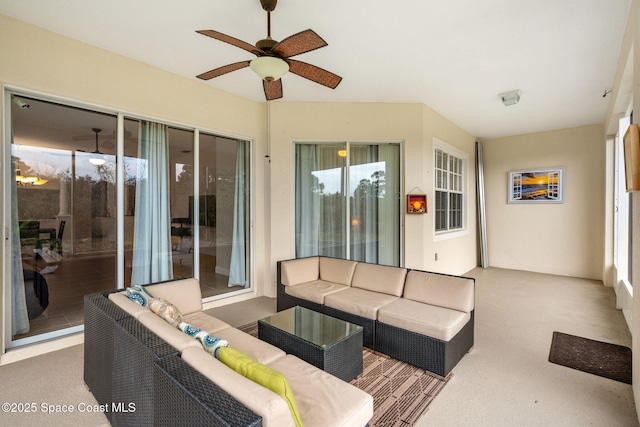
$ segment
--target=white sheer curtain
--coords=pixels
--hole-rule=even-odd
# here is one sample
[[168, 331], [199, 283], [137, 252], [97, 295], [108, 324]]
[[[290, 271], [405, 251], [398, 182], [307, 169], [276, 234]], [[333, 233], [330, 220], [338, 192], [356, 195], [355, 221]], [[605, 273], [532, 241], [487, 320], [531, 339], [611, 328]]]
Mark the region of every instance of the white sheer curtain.
[[135, 219], [132, 276], [131, 285], [152, 283], [173, 278], [171, 238], [170, 234], [169, 173], [169, 147], [167, 126], [156, 123], [142, 121], [140, 126], [138, 156], [140, 166], [136, 192]]
[[345, 231], [346, 227], [345, 223], [346, 207], [344, 197], [345, 173], [345, 158], [339, 155], [339, 151], [344, 150], [344, 145], [326, 144], [297, 144], [296, 149], [296, 180], [295, 184], [296, 222], [296, 258], [319, 255], [343, 258], [347, 256]]
[[353, 201], [351, 205], [351, 250], [350, 259], [386, 265], [399, 265], [399, 211], [400, 207], [399, 192], [399, 145], [386, 144], [384, 145], [352, 145], [350, 152], [350, 177], [352, 181], [350, 188], [356, 187], [352, 195]]
[[301, 258], [316, 255], [318, 254], [317, 241], [317, 231], [319, 227], [319, 216], [320, 194], [313, 189], [317, 187], [317, 178], [315, 179], [311, 172], [318, 169], [318, 147], [315, 145], [299, 145], [296, 146], [296, 169], [295, 192], [296, 232], [295, 230], [296, 257]]
[[230, 269], [228, 286], [240, 286], [249, 287], [249, 282], [246, 275], [247, 240], [246, 225], [247, 227], [246, 190], [246, 165], [247, 143], [243, 141], [238, 141], [236, 152], [236, 163], [234, 205], [233, 230]]
[[11, 325], [11, 332], [12, 336], [28, 333], [30, 329], [26, 300], [20, 239], [18, 212], [16, 176], [16, 168], [15, 157], [12, 156], [11, 171], [12, 178], [11, 183], [11, 205], [12, 209], [11, 216], [12, 228], [14, 232], [12, 234], [12, 263], [11, 314], [12, 318]]
[[396, 144], [387, 144], [378, 146], [378, 161], [384, 162], [385, 167], [384, 182], [384, 191], [381, 197], [378, 198], [378, 215], [379, 217], [377, 235], [378, 233], [378, 263], [386, 265], [396, 266], [400, 266], [400, 209], [401, 205], [400, 184], [400, 146]]
[[[399, 144], [351, 144], [349, 148], [349, 174], [346, 174], [347, 163], [346, 148], [344, 144], [296, 144], [296, 183], [295, 193], [296, 215], [296, 257], [322, 255], [396, 266], [400, 264], [400, 177], [399, 173], [400, 153]], [[346, 230], [349, 230], [350, 245], [347, 249]], [[350, 217], [346, 217], [347, 203], [349, 203]]]

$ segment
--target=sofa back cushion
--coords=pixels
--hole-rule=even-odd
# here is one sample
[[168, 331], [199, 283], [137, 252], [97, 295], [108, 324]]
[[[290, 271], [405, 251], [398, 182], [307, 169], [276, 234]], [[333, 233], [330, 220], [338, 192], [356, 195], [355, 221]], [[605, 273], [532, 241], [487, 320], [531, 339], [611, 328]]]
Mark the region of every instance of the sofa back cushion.
[[150, 311], [148, 307], [144, 307], [130, 299], [126, 291], [121, 291], [119, 292], [110, 293], [108, 297], [111, 301], [117, 305], [129, 314], [135, 318], [138, 318], [141, 314], [146, 313]]
[[293, 286], [308, 282], [314, 281], [319, 279], [319, 257], [310, 257], [308, 258], [304, 258], [285, 261], [281, 262], [281, 282], [286, 286]]
[[193, 277], [188, 279], [180, 279], [146, 286], [146, 289], [156, 298], [161, 298], [171, 303], [184, 315], [194, 313], [202, 310], [202, 296], [199, 281]]
[[355, 288], [359, 288], [381, 293], [392, 295], [399, 297], [402, 295], [407, 270], [403, 268], [378, 265], [374, 264], [358, 263], [355, 270], [351, 286]]
[[320, 280], [343, 285], [350, 286], [357, 263], [356, 261], [324, 257], [320, 257], [319, 262]]
[[407, 299], [424, 303], [457, 310], [464, 312], [471, 312], [474, 308], [474, 283], [473, 279], [413, 270], [408, 272], [403, 297]]

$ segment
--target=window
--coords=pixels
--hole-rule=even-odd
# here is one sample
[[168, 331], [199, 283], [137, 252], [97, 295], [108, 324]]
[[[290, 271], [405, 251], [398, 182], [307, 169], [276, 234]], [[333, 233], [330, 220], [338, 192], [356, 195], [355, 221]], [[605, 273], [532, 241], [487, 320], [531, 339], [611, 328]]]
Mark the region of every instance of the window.
[[632, 121], [632, 116], [625, 116], [619, 120], [619, 131], [615, 138], [614, 166], [614, 242], [613, 246], [614, 266], [614, 289], [616, 293], [616, 304], [622, 311], [627, 323], [631, 326], [632, 316], [633, 291], [632, 282], [632, 273], [634, 260], [632, 250], [633, 223], [632, 198], [633, 193], [626, 191], [625, 181], [626, 177], [625, 172], [623, 137]]
[[460, 230], [464, 229], [465, 225], [464, 216], [466, 207], [464, 204], [466, 169], [466, 155], [443, 143], [438, 141], [434, 152], [435, 180], [435, 229], [436, 233]]
[[296, 221], [296, 257], [320, 255], [395, 266], [400, 266], [400, 144], [326, 143], [322, 144], [296, 144], [295, 159], [296, 186], [295, 191]]

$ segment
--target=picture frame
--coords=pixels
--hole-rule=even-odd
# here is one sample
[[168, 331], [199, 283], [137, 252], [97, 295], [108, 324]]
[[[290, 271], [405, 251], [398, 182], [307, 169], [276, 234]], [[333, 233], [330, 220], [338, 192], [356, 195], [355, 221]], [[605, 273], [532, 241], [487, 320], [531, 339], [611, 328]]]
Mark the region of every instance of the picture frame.
[[563, 203], [564, 199], [564, 168], [547, 168], [545, 169], [532, 169], [516, 170], [509, 172], [508, 185], [508, 203]]
[[640, 132], [638, 124], [631, 124], [627, 130], [623, 138], [624, 146], [625, 172], [626, 190], [627, 192], [638, 191], [640, 190]]
[[407, 214], [427, 214], [427, 199], [426, 194], [407, 194]]

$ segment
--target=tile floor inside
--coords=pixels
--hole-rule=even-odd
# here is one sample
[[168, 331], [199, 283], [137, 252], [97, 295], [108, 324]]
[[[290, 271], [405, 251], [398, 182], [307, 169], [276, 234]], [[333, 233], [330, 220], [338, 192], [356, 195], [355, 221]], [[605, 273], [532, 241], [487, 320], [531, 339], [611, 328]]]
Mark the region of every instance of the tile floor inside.
[[[83, 301], [83, 295], [115, 289], [116, 285], [116, 258], [114, 254], [105, 254], [100, 256], [80, 257], [66, 256], [59, 262], [48, 264], [40, 257], [23, 255], [23, 269], [41, 272], [47, 283], [49, 298], [49, 303], [44, 312], [30, 321], [30, 331], [25, 334], [16, 335], [14, 339], [20, 339], [75, 326], [82, 325], [84, 320]], [[200, 279], [203, 298], [209, 297], [235, 291], [239, 287], [227, 287], [228, 277], [214, 272], [215, 261], [212, 268], [203, 267]], [[174, 277], [193, 277], [191, 264], [175, 259], [174, 264]], [[127, 269], [130, 275], [131, 268]]]

